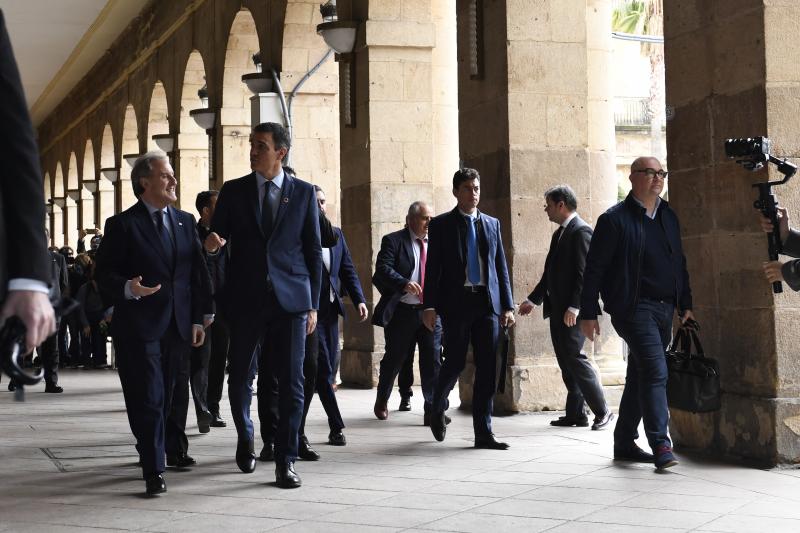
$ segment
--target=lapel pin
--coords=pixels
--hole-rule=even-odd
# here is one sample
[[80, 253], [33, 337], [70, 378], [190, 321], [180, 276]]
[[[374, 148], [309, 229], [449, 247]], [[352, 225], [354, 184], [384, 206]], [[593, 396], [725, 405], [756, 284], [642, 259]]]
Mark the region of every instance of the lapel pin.
[[181, 226], [183, 225], [182, 222], [178, 222], [178, 225]]
[[282, 201], [283, 201], [284, 204], [288, 204], [289, 200], [289, 198], [288, 197], [284, 197]]

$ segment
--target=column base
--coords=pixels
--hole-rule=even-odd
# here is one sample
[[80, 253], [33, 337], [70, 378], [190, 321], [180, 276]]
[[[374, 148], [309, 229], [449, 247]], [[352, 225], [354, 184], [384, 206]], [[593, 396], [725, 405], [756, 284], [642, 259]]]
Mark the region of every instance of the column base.
[[372, 388], [378, 385], [379, 367], [380, 361], [383, 356], [383, 352], [364, 351], [348, 349], [341, 350], [340, 375], [342, 384], [349, 387], [362, 388]]
[[670, 431], [676, 445], [696, 449], [703, 452], [738, 460], [746, 460], [758, 465], [771, 467], [781, 464], [796, 464], [800, 462], [800, 398], [764, 398], [725, 393], [722, 397], [722, 407], [720, 411], [711, 413], [693, 413], [671, 409]]

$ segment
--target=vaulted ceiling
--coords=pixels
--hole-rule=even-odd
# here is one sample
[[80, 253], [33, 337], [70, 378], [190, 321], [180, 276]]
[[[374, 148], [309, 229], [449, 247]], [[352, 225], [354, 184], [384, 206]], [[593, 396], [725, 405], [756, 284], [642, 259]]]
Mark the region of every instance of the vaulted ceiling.
[[19, 67], [28, 104], [34, 124], [38, 125], [85, 75], [150, 0], [0, 0], [0, 8], [3, 12]]

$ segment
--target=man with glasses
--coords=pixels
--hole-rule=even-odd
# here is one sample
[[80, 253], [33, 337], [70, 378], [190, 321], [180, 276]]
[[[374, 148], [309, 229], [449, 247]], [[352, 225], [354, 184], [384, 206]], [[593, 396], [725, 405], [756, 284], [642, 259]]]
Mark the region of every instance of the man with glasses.
[[[686, 263], [681, 244], [679, 224], [676, 214], [660, 196], [667, 176], [658, 160], [652, 157], [639, 157], [632, 163], [630, 177], [632, 188], [625, 200], [612, 207], [599, 217], [587, 256], [579, 318], [581, 330], [591, 341], [600, 333], [598, 295], [603, 299], [605, 311], [610, 314], [613, 326], [629, 347], [627, 375], [614, 434], [614, 459], [654, 463], [659, 471], [677, 464], [667, 432], [669, 415], [666, 393], [667, 371], [665, 351], [670, 341], [672, 320], [676, 306], [682, 323], [693, 318], [691, 293]], [[636, 444], [638, 423], [642, 419], [652, 455], [640, 449]]]

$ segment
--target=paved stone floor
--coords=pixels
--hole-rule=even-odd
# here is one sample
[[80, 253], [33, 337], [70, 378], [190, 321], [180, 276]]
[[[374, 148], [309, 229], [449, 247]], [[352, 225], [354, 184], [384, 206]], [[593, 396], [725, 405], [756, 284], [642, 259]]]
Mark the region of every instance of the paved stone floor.
[[471, 449], [471, 417], [456, 410], [445, 443], [436, 443], [422, 423], [421, 394], [417, 391], [412, 412], [391, 411], [389, 421], [378, 421], [372, 416], [373, 391], [343, 389], [338, 393], [346, 423], [347, 447], [326, 446], [327, 426], [317, 399], [312, 408], [307, 432], [323, 459], [317, 463], [298, 462], [304, 486], [289, 491], [274, 487], [273, 469], [262, 463], [252, 475], [240, 474], [234, 462], [235, 431], [230, 427], [199, 435], [192, 414], [189, 423], [190, 452], [199, 462], [190, 472], [166, 472], [169, 493], [156, 498], [145, 498], [116, 373], [112, 371], [65, 371], [61, 379], [66, 391], [63, 395], [44, 394], [42, 385], [28, 390], [27, 403], [15, 403], [2, 382], [0, 396], [0, 531], [92, 532], [126, 530], [161, 532], [277, 531], [322, 532], [456, 531], [461, 532], [654, 532], [701, 531], [742, 532], [800, 532], [800, 472], [793, 470], [761, 470], [682, 457], [681, 465], [662, 475], [646, 465], [615, 464], [611, 459], [611, 433], [576, 429], [556, 429], [547, 425], [554, 413], [495, 418], [495, 432], [513, 447], [507, 452]]

